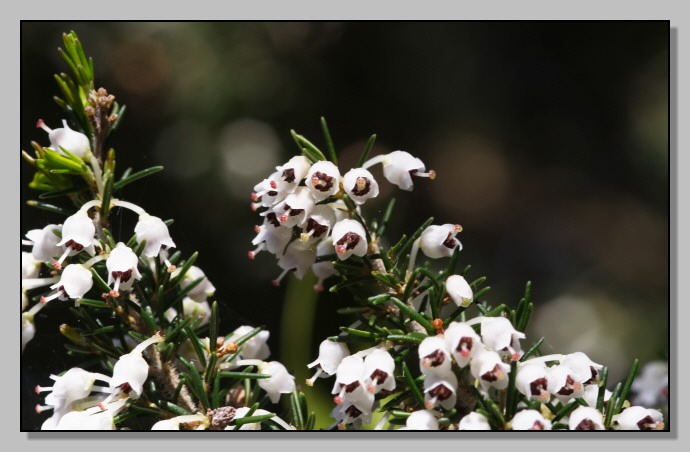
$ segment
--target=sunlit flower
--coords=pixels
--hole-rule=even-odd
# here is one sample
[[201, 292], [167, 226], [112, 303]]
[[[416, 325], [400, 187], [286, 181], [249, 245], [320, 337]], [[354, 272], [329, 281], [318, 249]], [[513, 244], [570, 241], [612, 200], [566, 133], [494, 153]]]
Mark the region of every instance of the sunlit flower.
[[483, 347], [479, 336], [470, 325], [462, 322], [451, 322], [444, 332], [444, 338], [447, 348], [455, 360], [459, 367], [465, 367], [469, 362], [473, 351]]
[[316, 374], [305, 382], [308, 386], [312, 386], [315, 380], [324, 372], [327, 376], [331, 376], [336, 373], [338, 365], [342, 362], [342, 360], [350, 354], [347, 344], [325, 340], [321, 342], [319, 349], [319, 354], [316, 360], [306, 366], [310, 368], [317, 366]]
[[449, 411], [455, 404], [457, 399], [456, 392], [458, 384], [457, 378], [454, 373], [449, 370], [446, 374], [440, 375], [426, 375], [424, 382], [425, 408], [430, 410], [438, 405]]
[[294, 376], [290, 375], [284, 365], [276, 361], [272, 361], [258, 366], [259, 373], [270, 375], [270, 378], [263, 378], [258, 380], [259, 385], [268, 395], [272, 403], [277, 403], [280, 398], [280, 394], [287, 394], [292, 393], [295, 389]]
[[141, 279], [141, 275], [137, 268], [138, 262], [138, 257], [132, 250], [120, 241], [111, 252], [106, 262], [106, 266], [108, 271], [108, 285], [114, 284], [113, 290], [110, 292], [111, 296], [119, 297], [119, 289], [128, 290], [131, 288], [134, 281]]
[[47, 297], [41, 297], [41, 303], [45, 304], [47, 302], [57, 298], [61, 300], [74, 299], [82, 298], [93, 286], [92, 272], [80, 264], [70, 264], [63, 270], [59, 281], [51, 286], [52, 289], [58, 289], [55, 293]]
[[498, 353], [492, 350], [482, 350], [475, 353], [472, 357], [470, 364], [470, 370], [473, 377], [480, 381], [483, 388], [494, 387], [499, 390], [507, 388], [508, 384], [508, 375], [510, 371], [510, 366], [504, 363]]
[[272, 281], [273, 285], [279, 286], [281, 280], [289, 271], [294, 270], [295, 276], [301, 280], [306, 272], [316, 260], [316, 248], [313, 244], [299, 240], [295, 240], [288, 245], [284, 254], [278, 259], [278, 265], [283, 271], [277, 278]]
[[159, 218], [145, 213], [139, 215], [139, 219], [134, 229], [136, 240], [140, 243], [144, 241], [147, 242], [142, 253], [148, 257], [157, 257], [161, 250], [176, 246], [170, 236], [167, 225]]
[[433, 259], [452, 256], [455, 249], [463, 249], [460, 241], [455, 238], [456, 234], [462, 231], [462, 226], [455, 224], [446, 224], [442, 225], [431, 225], [424, 230], [420, 238], [420, 247], [426, 256]]
[[367, 355], [364, 361], [365, 370], [364, 373], [365, 377], [364, 382], [369, 392], [373, 393], [377, 393], [382, 390], [393, 391], [396, 386], [394, 375], [395, 363], [392, 357], [388, 351], [382, 349], [378, 349]]
[[462, 307], [467, 307], [473, 302], [473, 292], [469, 284], [465, 279], [465, 278], [459, 275], [451, 275], [446, 280], [446, 291], [456, 305]]
[[293, 234], [292, 228], [284, 227], [278, 222], [275, 212], [269, 212], [265, 219], [264, 224], [255, 228], [257, 235], [252, 241], [253, 245], [258, 246], [253, 250], [248, 252], [248, 257], [253, 260], [259, 252], [264, 250], [264, 249], [280, 258], [291, 239]]
[[551, 430], [551, 421], [544, 418], [542, 414], [535, 410], [531, 410], [523, 410], [516, 413], [510, 423], [512, 430]]
[[348, 258], [353, 254], [360, 257], [366, 255], [368, 245], [364, 228], [357, 220], [345, 219], [335, 224], [332, 233], [332, 241], [337, 255], [340, 260], [344, 260]]
[[[241, 345], [239, 350], [240, 356], [244, 359], [253, 359], [264, 360], [270, 356], [270, 350], [267, 344], [270, 334], [270, 332], [266, 330], [261, 330]], [[226, 340], [226, 342], [236, 342], [256, 328], [245, 325], [237, 328]]]
[[412, 177], [427, 177], [433, 180], [436, 176], [435, 171], [431, 170], [427, 173], [425, 170], [425, 166], [421, 160], [404, 151], [397, 150], [388, 154], [377, 156], [364, 163], [363, 168], [368, 168], [378, 163], [382, 163], [384, 177], [391, 183], [406, 191], [411, 191], [413, 187]]
[[516, 330], [508, 319], [504, 317], [483, 317], [481, 321], [481, 336], [484, 344], [488, 347], [498, 352], [504, 352], [510, 355], [511, 359], [515, 361], [523, 354], [520, 345], [519, 340], [526, 337], [524, 333]]
[[451, 357], [443, 337], [437, 336], [432, 336], [424, 339], [420, 344], [418, 350], [420, 365], [420, 371], [425, 375], [445, 375], [450, 372], [451, 366]]
[[209, 424], [209, 418], [201, 414], [193, 414], [191, 415], [182, 415], [156, 422], [151, 428], [152, 431], [166, 430], [171, 431], [180, 430], [181, 424], [186, 424], [195, 425], [194, 429], [205, 429]]
[[649, 409], [639, 406], [631, 406], [622, 411], [621, 413], [613, 417], [616, 430], [663, 430], [665, 426], [662, 413], [660, 411], [653, 409]]
[[113, 392], [113, 394], [122, 393], [126, 395], [131, 399], [138, 399], [142, 392], [144, 383], [148, 376], [149, 365], [143, 357], [142, 352], [150, 345], [164, 341], [163, 337], [157, 334], [139, 344], [130, 352], [120, 357], [113, 367], [113, 376], [110, 382], [110, 388]]
[[550, 374], [548, 368], [541, 364], [528, 364], [519, 368], [515, 380], [515, 385], [516, 389], [531, 400], [536, 400], [546, 404], [551, 399], [550, 388]]
[[303, 225], [311, 213], [315, 206], [315, 201], [308, 189], [304, 187], [298, 187], [295, 191], [287, 195], [283, 201], [275, 206], [273, 211], [276, 215], [278, 220], [282, 226], [290, 228], [294, 226], [299, 226]]
[[375, 198], [379, 193], [379, 189], [378, 184], [371, 173], [367, 170], [363, 168], [354, 168], [347, 172], [343, 178], [343, 185], [346, 191], [355, 203], [360, 205], [365, 203], [368, 199]]
[[74, 255], [84, 250], [90, 255], [94, 256], [95, 250], [94, 244], [97, 242], [94, 237], [95, 233], [95, 226], [92, 219], [90, 219], [85, 211], [80, 210], [66, 219], [62, 229], [62, 239], [56, 244], [66, 248], [62, 256], [53, 264], [58, 270], [65, 258], [69, 255]]
[[49, 261], [53, 258], [58, 257], [63, 251], [58, 244], [61, 239], [54, 231], [62, 232], [62, 225], [49, 224], [42, 229], [36, 229], [28, 231], [26, 236], [30, 241], [24, 244], [31, 244], [33, 248], [31, 252], [34, 258], [38, 261], [44, 262]]
[[319, 205], [315, 206], [302, 225], [303, 231], [301, 234], [300, 239], [304, 241], [311, 239], [325, 239], [329, 234], [333, 226], [336, 222], [336, 217], [333, 208], [325, 205]]
[[311, 166], [306, 176], [306, 186], [309, 190], [314, 198], [317, 202], [325, 199], [329, 196], [333, 195], [339, 191], [340, 187], [340, 173], [337, 167], [332, 162], [326, 161], [318, 161]]
[[580, 406], [569, 415], [569, 430], [605, 430], [603, 422], [603, 416], [596, 408]]
[[438, 430], [439, 426], [438, 421], [431, 410], [419, 410], [418, 411], [412, 412], [406, 420], [406, 427], [400, 430], [419, 430], [417, 431], [425, 430]]
[[65, 120], [63, 120], [63, 128], [51, 129], [40, 118], [37, 123], [37, 127], [42, 129], [49, 133], [49, 139], [51, 143], [50, 148], [60, 153], [64, 154], [63, 149], [64, 149], [79, 158], [87, 160], [91, 153], [89, 140], [87, 136], [70, 128]]
[[479, 431], [487, 431], [492, 429], [489, 423], [487, 418], [483, 415], [477, 412], [471, 412], [465, 416], [461, 419], [458, 425], [458, 430]]

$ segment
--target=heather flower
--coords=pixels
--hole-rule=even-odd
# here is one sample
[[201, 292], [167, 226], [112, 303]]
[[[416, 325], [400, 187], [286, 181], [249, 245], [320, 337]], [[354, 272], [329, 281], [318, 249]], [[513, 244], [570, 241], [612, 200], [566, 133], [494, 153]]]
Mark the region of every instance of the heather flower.
[[365, 377], [364, 382], [369, 392], [373, 393], [377, 393], [382, 390], [391, 391], [395, 389], [396, 385], [393, 373], [395, 368], [395, 363], [389, 352], [382, 349], [378, 349], [367, 355], [364, 361], [365, 370], [364, 373]]
[[144, 241], [146, 242], [143, 252], [146, 257], [154, 257], [158, 256], [161, 250], [176, 246], [170, 236], [167, 225], [159, 218], [145, 213], [140, 213], [139, 220], [134, 229], [136, 240], [140, 243]]
[[570, 430], [605, 430], [603, 422], [603, 416], [596, 408], [580, 406], [570, 413], [568, 424]]
[[359, 205], [364, 204], [368, 199], [375, 198], [379, 193], [379, 189], [378, 184], [371, 173], [367, 170], [363, 168], [355, 168], [347, 172], [343, 178], [343, 185], [345, 190], [355, 203]]
[[363, 227], [357, 220], [346, 219], [340, 221], [334, 225], [332, 232], [332, 241], [337, 255], [340, 260], [344, 260], [348, 258], [353, 254], [361, 257], [366, 255], [368, 246], [365, 231]]
[[137, 268], [138, 262], [138, 257], [132, 250], [120, 241], [110, 253], [110, 255], [106, 261], [106, 265], [108, 272], [108, 285], [114, 284], [113, 290], [110, 292], [111, 296], [118, 297], [120, 288], [127, 290], [131, 288], [134, 281], [141, 279], [141, 275]]
[[437, 174], [432, 170], [425, 172], [425, 166], [421, 160], [404, 151], [397, 150], [388, 154], [377, 156], [364, 163], [363, 168], [368, 168], [378, 163], [382, 163], [384, 177], [391, 183], [397, 186], [402, 190], [411, 191], [413, 187], [412, 177], [427, 177], [433, 180]]
[[473, 292], [469, 284], [465, 279], [465, 278], [459, 275], [451, 275], [446, 280], [446, 291], [455, 304], [460, 307], [467, 307], [473, 302]]
[[332, 162], [326, 161], [320, 161], [313, 164], [306, 175], [306, 186], [316, 201], [321, 201], [338, 192], [340, 188], [340, 174], [338, 169]]
[[481, 336], [484, 344], [493, 350], [500, 352], [507, 352], [513, 361], [518, 360], [522, 353], [519, 340], [526, 338], [525, 334], [519, 331], [515, 330], [513, 326], [507, 318], [501, 317], [483, 317], [481, 321]]
[[663, 416], [660, 411], [653, 409], [649, 409], [639, 406], [632, 406], [625, 409], [619, 414], [613, 417], [615, 429], [620, 430], [663, 430], [665, 426], [663, 420]]
[[58, 256], [63, 252], [62, 248], [57, 244], [62, 239], [54, 231], [62, 232], [62, 225], [49, 224], [42, 229], [36, 229], [28, 231], [26, 236], [29, 240], [23, 243], [28, 245], [32, 245], [32, 249], [31, 253], [35, 260], [43, 262], [49, 261]]
[[44, 123], [42, 119], [38, 119], [37, 126], [49, 133], [49, 139], [51, 143], [50, 148], [64, 155], [63, 149], [69, 152], [79, 158], [88, 161], [91, 153], [89, 140], [87, 136], [70, 128], [65, 120], [63, 120], [63, 128], [51, 129]]
[[447, 348], [455, 360], [459, 367], [465, 367], [470, 361], [473, 350], [481, 349], [483, 345], [479, 336], [469, 324], [461, 322], [451, 322], [444, 334], [444, 338]]
[[457, 399], [456, 392], [458, 384], [457, 378], [453, 372], [449, 371], [445, 374], [438, 374], [426, 375], [424, 383], [425, 408], [429, 410], [439, 405], [446, 410], [450, 410], [455, 404]]
[[462, 250], [462, 244], [455, 237], [456, 234], [462, 231], [462, 226], [455, 224], [446, 224], [442, 225], [432, 225], [426, 228], [422, 233], [419, 246], [426, 256], [433, 259], [452, 256], [455, 249]]
[[349, 350], [346, 344], [327, 340], [321, 342], [319, 349], [319, 354], [316, 360], [306, 366], [309, 368], [317, 367], [316, 374], [305, 382], [309, 386], [313, 386], [314, 381], [323, 373], [327, 376], [331, 376], [336, 373], [338, 366], [345, 357], [349, 356]]
[[544, 418], [542, 414], [535, 410], [531, 410], [523, 410], [516, 413], [510, 423], [512, 430], [551, 430], [551, 421]]
[[287, 394], [292, 393], [295, 389], [294, 376], [290, 375], [284, 365], [276, 361], [271, 361], [271, 362], [260, 364], [258, 368], [259, 373], [268, 374], [270, 378], [259, 379], [258, 382], [259, 386], [267, 393], [272, 403], [277, 403], [280, 398], [280, 394]]
[[420, 362], [420, 371], [425, 375], [445, 375], [450, 372], [451, 366], [451, 357], [446, 347], [446, 343], [443, 337], [436, 336], [432, 336], [424, 339], [419, 346], [418, 351]]
[[458, 430], [481, 431], [487, 431], [492, 429], [489, 423], [487, 418], [483, 415], [479, 413], [475, 412], [471, 412], [465, 416], [461, 419], [458, 425]]
[[410, 415], [406, 420], [406, 426], [400, 430], [439, 430], [439, 425], [437, 420], [432, 411], [426, 410], [419, 410], [410, 414]]

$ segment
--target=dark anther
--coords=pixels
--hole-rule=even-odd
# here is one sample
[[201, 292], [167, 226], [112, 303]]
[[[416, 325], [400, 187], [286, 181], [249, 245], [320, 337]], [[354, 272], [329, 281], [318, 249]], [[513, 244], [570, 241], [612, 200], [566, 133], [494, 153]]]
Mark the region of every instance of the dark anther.
[[542, 422], [536, 421], [535, 422], [531, 428], [528, 430], [543, 430], [545, 429], [543, 424], [541, 423]]
[[637, 426], [638, 426], [640, 430], [654, 430], [655, 421], [648, 415], [637, 422]]
[[452, 396], [453, 391], [443, 384], [439, 384], [439, 385], [435, 387], [428, 392], [431, 397], [437, 397], [441, 401], [445, 400]]
[[487, 372], [481, 376], [482, 379], [489, 382], [493, 382], [497, 380], [498, 379], [497, 374], [501, 372], [502, 371], [499, 365], [500, 364], [496, 364], [492, 370], [488, 372]]
[[353, 232], [347, 232], [341, 239], [336, 242], [336, 245], [341, 245], [339, 246], [345, 245], [346, 249], [349, 250], [354, 249], [357, 244], [358, 244], [360, 240], [360, 236]]
[[449, 233], [446, 239], [441, 243], [448, 248], [452, 249], [455, 248], [457, 242], [456, 241], [453, 236], [453, 232]]
[[350, 405], [345, 411], [345, 413], [349, 415], [353, 419], [358, 417], [363, 413], [353, 405]]
[[530, 391], [532, 395], [540, 395], [542, 391], [546, 389], [547, 384], [547, 380], [544, 378], [538, 378], [530, 383]]
[[329, 189], [333, 187], [333, 180], [334, 178], [324, 173], [318, 171], [313, 174], [312, 179], [312, 183], [315, 189], [325, 192], [329, 190]]
[[64, 244], [66, 245], [64, 246], [69, 247], [76, 251], [80, 251], [85, 247], [71, 239]]
[[275, 227], [277, 227], [281, 226], [281, 225], [275, 213], [273, 212], [266, 214], [267, 221]]
[[129, 394], [132, 390], [132, 388], [128, 382], [125, 382], [118, 386], [119, 389], [125, 394]]
[[596, 425], [592, 420], [588, 419], [585, 419], [579, 423], [575, 429], [576, 430], [591, 431], [596, 430]]
[[456, 350], [457, 351], [461, 353], [464, 351], [469, 351], [472, 349], [473, 345], [473, 341], [471, 337], [462, 337], [459, 342], [457, 347]]
[[360, 386], [360, 382], [357, 380], [347, 385], [343, 385], [344, 388], [346, 393], [350, 393], [352, 392]]
[[566, 379], [566, 384], [557, 392], [559, 395], [563, 395], [566, 396], [570, 395], [575, 391], [572, 387], [574, 383], [574, 381], [570, 375], [568, 375]]
[[373, 381], [375, 378], [377, 381], [377, 385], [383, 384], [386, 380], [388, 378], [388, 374], [380, 369], [376, 369], [370, 376], [370, 379]]
[[428, 355], [423, 358], [426, 360], [428, 360], [431, 367], [436, 367], [440, 365], [444, 362], [445, 358], [445, 356], [441, 350], [435, 350], [435, 351]]
[[132, 274], [132, 269], [127, 270], [123, 272], [124, 271], [115, 271], [111, 272], [113, 278], [116, 279], [120, 277], [121, 284], [122, 283], [126, 282], [131, 278]]
[[290, 183], [294, 182], [295, 178], [294, 169], [289, 169], [283, 170], [282, 177], [284, 178], [285, 182]]
[[310, 232], [314, 230], [313, 236], [317, 238], [321, 236], [328, 231], [328, 227], [320, 224], [312, 218], [309, 218], [307, 221], [306, 232]]
[[[359, 177], [351, 191], [354, 195], [358, 196], [362, 196], [370, 192], [371, 181], [367, 178], [361, 177]], [[360, 188], [359, 186], [361, 185], [360, 180], [364, 180], [363, 186]]]

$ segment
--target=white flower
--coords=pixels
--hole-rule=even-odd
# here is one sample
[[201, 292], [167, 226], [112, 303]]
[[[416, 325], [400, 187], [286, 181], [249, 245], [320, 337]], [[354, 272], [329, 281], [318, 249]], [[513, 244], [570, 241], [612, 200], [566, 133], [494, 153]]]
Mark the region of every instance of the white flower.
[[613, 417], [613, 421], [618, 424], [614, 427], [618, 430], [663, 430], [665, 426], [663, 420], [663, 416], [660, 411], [653, 409], [649, 409], [639, 406], [632, 406], [622, 411], [621, 413]]
[[413, 187], [412, 176], [423, 177], [428, 177], [433, 180], [437, 174], [432, 170], [425, 174], [425, 166], [421, 160], [404, 151], [398, 150], [388, 154], [375, 157], [364, 163], [363, 168], [368, 168], [377, 163], [382, 163], [384, 177], [391, 183], [406, 191], [411, 191]]
[[452, 256], [453, 252], [457, 248], [461, 251], [462, 245], [455, 237], [456, 234], [462, 231], [462, 226], [455, 224], [445, 224], [443, 225], [432, 225], [426, 228], [422, 233], [420, 239], [420, 247], [426, 256], [433, 259]]
[[340, 221], [334, 225], [332, 233], [332, 241], [339, 259], [344, 260], [348, 258], [353, 254], [362, 257], [367, 253], [368, 245], [364, 228], [358, 221], [350, 219], [346, 219]]
[[446, 281], [446, 289], [448, 294], [457, 306], [463, 307], [467, 307], [473, 302], [473, 292], [469, 284], [465, 279], [465, 278], [459, 275], [450, 275]]
[[136, 240], [140, 243], [145, 240], [146, 244], [143, 253], [146, 257], [156, 257], [160, 252], [161, 248], [165, 249], [176, 246], [170, 236], [167, 226], [160, 218], [144, 213], [139, 216], [139, 220], [134, 229]]
[[569, 430], [605, 430], [603, 422], [603, 416], [596, 408], [580, 406], [569, 415]]
[[479, 413], [475, 412], [471, 412], [465, 416], [461, 419], [458, 425], [458, 430], [483, 431], [487, 431], [492, 429], [489, 423], [487, 418], [483, 415]]
[[42, 119], [39, 119], [36, 126], [48, 132], [51, 144], [50, 148], [64, 155], [63, 148], [80, 159], [87, 160], [91, 153], [90, 148], [89, 140], [87, 136], [70, 128], [65, 120], [63, 120], [63, 128], [51, 129], [44, 123]]
[[348, 194], [356, 204], [360, 205], [365, 203], [368, 199], [375, 198], [379, 193], [379, 189], [378, 184], [371, 173], [367, 170], [363, 168], [354, 168], [347, 172], [343, 178], [343, 186]]
[[48, 261], [60, 255], [62, 251], [58, 246], [58, 242], [60, 242], [60, 238], [54, 231], [62, 232], [62, 225], [49, 224], [42, 229], [36, 229], [28, 231], [26, 235], [32, 245], [32, 254], [35, 259], [42, 262]]
[[510, 366], [504, 363], [496, 352], [492, 350], [482, 350], [475, 352], [470, 363], [470, 370], [472, 375], [475, 379], [479, 380], [483, 388], [486, 389], [490, 386], [500, 390], [507, 388], [508, 384], [508, 375], [510, 371]]
[[326, 161], [320, 161], [313, 164], [306, 175], [306, 186], [309, 190], [314, 198], [317, 202], [325, 199], [329, 196], [333, 195], [339, 191], [340, 187], [340, 174], [338, 168], [332, 162]]
[[418, 350], [420, 364], [420, 371], [425, 375], [445, 375], [450, 372], [451, 366], [451, 356], [447, 349], [444, 338], [439, 336], [432, 336], [424, 339], [420, 344]]
[[312, 238], [317, 239], [325, 239], [329, 234], [331, 229], [336, 222], [336, 218], [333, 208], [325, 205], [316, 205], [308, 216], [303, 225], [303, 231], [299, 239], [305, 241]]
[[[262, 330], [241, 345], [239, 350], [240, 354], [243, 359], [253, 359], [264, 360], [270, 356], [270, 350], [267, 344], [267, 341], [270, 335], [270, 331]], [[244, 325], [235, 330], [225, 342], [235, 342], [256, 328], [250, 326]]]
[[[596, 408], [598, 400], [599, 389], [598, 385], [586, 385], [581, 397], [584, 399], [588, 406]], [[604, 403], [608, 402], [612, 394], [613, 393], [605, 388], [604, 397]]]
[[209, 418], [201, 414], [193, 414], [191, 415], [182, 415], [156, 422], [151, 428], [152, 431], [167, 430], [174, 430], [172, 431], [180, 430], [180, 424], [186, 424], [188, 423], [199, 424], [196, 429], [202, 429], [209, 426]]
[[550, 392], [551, 387], [549, 383], [550, 374], [548, 368], [541, 364], [528, 364], [519, 368], [515, 380], [515, 387], [524, 395], [530, 399], [540, 401], [543, 403], [550, 401], [551, 396]]
[[300, 226], [306, 221], [307, 217], [315, 207], [315, 203], [313, 198], [308, 189], [304, 187], [299, 187], [293, 192], [286, 196], [283, 202], [276, 206], [273, 210], [282, 226], [290, 228], [294, 226]]
[[481, 321], [481, 335], [484, 344], [495, 351], [502, 352], [506, 352], [510, 355], [511, 359], [515, 361], [519, 359], [522, 353], [519, 340], [526, 338], [525, 334], [516, 330], [507, 318], [503, 317], [483, 317]]
[[410, 414], [406, 421], [406, 426], [403, 430], [438, 430], [439, 426], [438, 422], [432, 411], [426, 410], [419, 410]]
[[253, 245], [257, 246], [257, 248], [248, 252], [248, 257], [253, 260], [260, 251], [265, 249], [270, 253], [280, 257], [291, 239], [293, 232], [291, 228], [281, 226], [274, 212], [270, 212], [266, 217], [263, 225], [254, 227], [258, 235], [252, 241]]
[[21, 251], [21, 276], [22, 280], [36, 278], [40, 271], [41, 262], [35, 259], [32, 253]]
[[451, 322], [444, 334], [444, 338], [447, 348], [455, 360], [459, 367], [465, 367], [470, 361], [473, 351], [483, 347], [479, 336], [470, 325], [462, 322]]
[[114, 283], [114, 287], [110, 294], [115, 297], [119, 297], [119, 289], [129, 290], [135, 280], [141, 279], [141, 275], [137, 268], [138, 262], [138, 257], [132, 250], [120, 241], [111, 252], [106, 262], [106, 266], [108, 271], [108, 286]]
[[594, 362], [583, 352], [576, 352], [565, 356], [560, 362], [562, 365], [568, 367], [571, 371], [570, 375], [571, 375], [575, 382], [579, 382], [585, 385], [590, 383], [597, 378], [597, 371], [603, 367], [603, 366]]
[[372, 393], [377, 393], [382, 390], [393, 391], [396, 386], [394, 375], [395, 363], [392, 357], [388, 351], [381, 349], [376, 349], [364, 359], [365, 372], [364, 370], [365, 379], [364, 382], [367, 386], [367, 390]]
[[93, 256], [95, 252], [94, 242], [95, 226], [85, 211], [80, 210], [66, 219], [62, 229], [62, 238], [56, 245], [60, 246], [64, 245], [66, 249], [64, 253], [54, 265], [59, 270], [63, 261], [68, 255], [73, 255], [85, 250], [88, 254]]
[[348, 402], [354, 404], [359, 411], [366, 412], [370, 412], [374, 401], [374, 395], [366, 390], [363, 383], [366, 369], [362, 358], [356, 355], [351, 355], [343, 359], [338, 366], [336, 372], [336, 381], [332, 390], [332, 394], [337, 394], [334, 398], [334, 402], [338, 405]]
[[63, 270], [59, 281], [51, 286], [52, 289], [58, 289], [54, 294], [48, 297], [41, 297], [41, 303], [45, 304], [47, 302], [57, 298], [62, 300], [82, 298], [86, 292], [90, 290], [93, 285], [92, 273], [81, 264], [70, 264]]
[[[356, 429], [360, 428], [362, 424], [366, 424], [371, 422], [372, 407], [362, 406], [362, 404], [357, 404], [350, 402], [346, 402], [335, 406], [331, 413], [331, 416], [336, 419], [341, 428], [347, 424], [352, 424]], [[373, 405], [373, 397], [372, 395], [371, 400]]]
[[198, 302], [193, 299], [189, 297], [185, 297], [182, 301], [183, 309], [183, 317], [186, 318], [191, 317], [200, 318], [201, 320], [197, 327], [201, 327], [209, 323], [211, 316], [211, 310], [208, 301]]
[[81, 368], [74, 367], [68, 370], [61, 376], [51, 375], [50, 378], [55, 381], [52, 387], [46, 387], [36, 386], [35, 390], [37, 394], [41, 392], [49, 391], [50, 392], [45, 399], [45, 403], [52, 406], [57, 410], [68, 407], [73, 403], [87, 397], [94, 389], [102, 392], [105, 388], [94, 388], [95, 380], [107, 382], [111, 381], [109, 377], [102, 374], [89, 372]]
[[349, 349], [346, 344], [327, 340], [321, 342], [319, 349], [319, 354], [316, 360], [306, 366], [309, 368], [318, 367], [315, 375], [306, 381], [307, 386], [313, 386], [314, 381], [324, 372], [327, 376], [331, 376], [336, 373], [338, 365], [341, 363], [344, 358], [350, 355]]
[[512, 430], [551, 430], [551, 421], [545, 419], [541, 413], [535, 410], [522, 410], [514, 415], [513, 419], [510, 422]]
[[29, 313], [23, 313], [21, 317], [21, 333], [22, 351], [23, 351], [27, 343], [31, 341], [35, 334], [35, 327], [34, 316]]
[[634, 403], [644, 406], [657, 406], [660, 402], [668, 397], [668, 363], [665, 361], [652, 361], [645, 365], [634, 381], [631, 388], [634, 394]]
[[316, 248], [312, 243], [296, 240], [288, 245], [284, 254], [278, 259], [278, 266], [284, 270], [278, 277], [272, 281], [273, 285], [278, 286], [283, 277], [291, 270], [295, 269], [295, 276], [301, 280], [306, 272], [316, 260]]
[[267, 393], [272, 403], [277, 403], [280, 398], [280, 394], [287, 394], [292, 393], [295, 389], [294, 376], [290, 375], [284, 365], [276, 361], [272, 361], [258, 366], [258, 371], [261, 373], [271, 375], [270, 378], [259, 379], [258, 382], [259, 386]]
[[[180, 287], [183, 289], [196, 280], [200, 278], [203, 278], [199, 284], [198, 284], [187, 293], [187, 297], [188, 297], [198, 302], [202, 302], [215, 293], [215, 288], [199, 267], [191, 266], [185, 274], [180, 283]], [[174, 277], [182, 270], [173, 271], [172, 277]]]
[[548, 368], [549, 376], [549, 391], [557, 397], [562, 402], [568, 401], [568, 399], [581, 397], [584, 393], [584, 387], [582, 383], [577, 381], [570, 375], [572, 371], [569, 367], [560, 364]]
[[280, 176], [280, 172], [275, 172], [266, 179], [254, 186], [254, 192], [252, 192], [251, 197], [255, 204], [252, 204], [252, 209], [255, 210], [261, 207], [271, 207], [282, 201], [288, 193], [292, 192], [297, 187], [285, 183]]
[[288, 162], [281, 166], [276, 168], [279, 175], [278, 179], [281, 183], [281, 185], [286, 185], [288, 191], [293, 191], [305, 177], [311, 166], [311, 162], [306, 157], [299, 155], [291, 158]]
[[110, 382], [110, 388], [114, 394], [121, 392], [125, 394], [133, 400], [139, 398], [142, 392], [144, 383], [147, 378], [149, 366], [142, 356], [142, 352], [149, 346], [155, 343], [164, 342], [164, 337], [156, 335], [142, 342], [134, 348], [131, 352], [120, 357], [113, 367], [113, 376]]
[[425, 408], [430, 410], [438, 405], [449, 411], [455, 404], [457, 399], [456, 392], [458, 384], [457, 378], [453, 372], [449, 370], [445, 375], [426, 375], [424, 382]]

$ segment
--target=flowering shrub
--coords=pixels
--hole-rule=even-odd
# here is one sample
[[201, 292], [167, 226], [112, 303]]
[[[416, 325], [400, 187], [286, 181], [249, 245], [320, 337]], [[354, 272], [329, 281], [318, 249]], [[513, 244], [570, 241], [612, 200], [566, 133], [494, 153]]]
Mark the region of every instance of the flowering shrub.
[[[352, 319], [338, 334], [322, 340], [316, 360], [305, 364], [314, 374], [306, 382], [296, 381], [284, 364], [269, 359], [268, 331], [247, 326], [222, 334], [214, 285], [196, 265], [197, 253], [185, 257], [177, 248], [165, 221], [145, 209], [118, 197], [122, 187], [162, 170], [161, 166], [117, 175], [115, 150], [104, 151], [107, 138], [119, 125], [123, 109], [104, 88], [95, 89], [92, 60], [86, 58], [75, 33], [64, 35], [65, 50], [60, 52], [74, 73], [56, 77], [63, 96], [57, 101], [72, 121], [52, 130], [39, 119], [37, 126], [48, 132], [49, 147], [33, 142], [34, 155], [23, 152], [24, 159], [36, 169], [31, 187], [44, 193], [33, 206], [66, 216], [63, 222], [27, 232], [22, 255], [22, 349], [36, 335], [35, 315], [57, 303], [69, 303], [79, 326], [61, 325], [61, 332], [70, 342], [69, 353], [85, 356], [85, 364], [51, 376], [53, 386], [35, 386], [43, 402], [36, 410], [52, 412], [41, 428], [74, 430], [151, 429], [156, 430], [313, 429], [318, 416], [329, 415], [310, 411], [303, 391], [332, 378], [332, 428], [351, 429], [363, 428], [421, 430], [658, 430], [666, 428], [660, 408], [668, 395], [666, 375], [656, 367], [644, 369], [645, 385], [635, 381], [639, 363], [635, 361], [625, 382], [610, 383], [607, 368], [582, 353], [542, 355], [543, 338], [535, 341], [525, 335], [534, 308], [530, 282], [515, 307], [487, 304], [485, 277], [471, 277], [470, 266], [456, 270], [462, 248], [459, 224], [435, 224], [432, 217], [389, 247], [384, 237], [396, 204], [391, 200], [381, 218], [368, 217], [366, 203], [379, 195], [380, 183], [391, 183], [406, 192], [437, 177], [419, 158], [400, 150], [370, 158], [374, 137], [369, 140], [354, 168], [341, 168], [326, 122], [322, 120], [326, 153], [295, 131], [292, 136], [301, 152], [255, 185], [251, 205], [261, 219], [248, 255], [252, 260], [273, 254], [281, 271], [272, 282], [278, 286], [290, 272], [300, 279], [310, 270], [318, 277], [315, 291], [348, 292], [353, 304], [341, 311]], [[134, 213], [138, 221], [129, 236], [113, 237], [109, 219], [115, 209]], [[73, 209], [45, 203], [43, 199], [68, 197]], [[380, 163], [384, 180], [377, 180], [371, 171]], [[631, 389], [642, 406], [630, 406]], [[279, 408], [280, 401], [287, 399], [289, 410]]]

